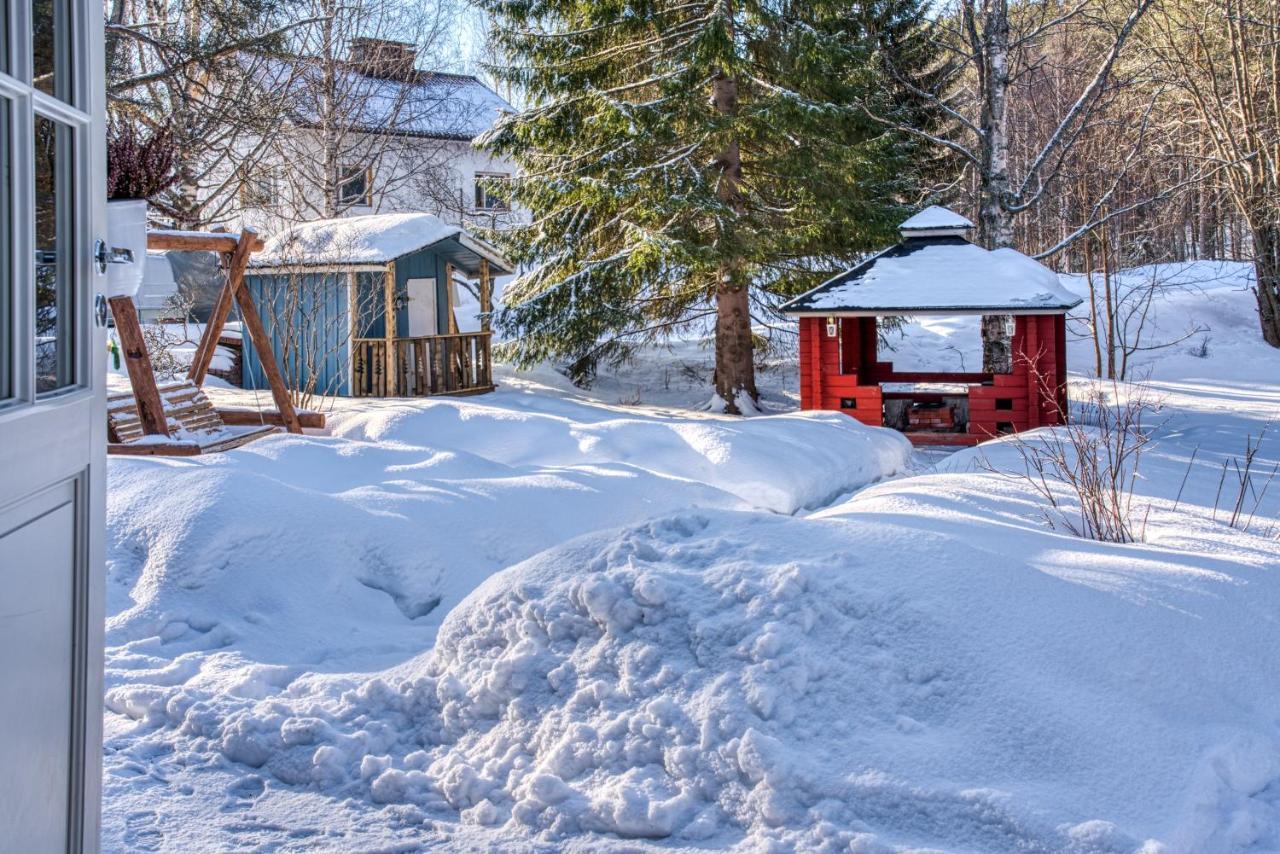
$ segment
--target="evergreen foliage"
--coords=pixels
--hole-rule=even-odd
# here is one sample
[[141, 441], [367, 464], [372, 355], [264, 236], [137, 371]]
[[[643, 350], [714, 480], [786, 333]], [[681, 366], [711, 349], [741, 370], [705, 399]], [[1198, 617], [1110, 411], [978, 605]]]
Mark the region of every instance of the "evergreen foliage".
[[[780, 299], [807, 289], [854, 258], [891, 240], [914, 184], [915, 143], [867, 117], [867, 108], [919, 123], [915, 105], [887, 94], [884, 56], [892, 52], [894, 68], [925, 66], [924, 48], [910, 39], [923, 10], [916, 0], [769, 2], [718, 0], [476, 0], [495, 21], [494, 41], [508, 62], [491, 68], [496, 77], [526, 95], [533, 106], [502, 121], [481, 141], [489, 150], [514, 157], [523, 171], [508, 191], [533, 213], [532, 224], [493, 237], [529, 271], [508, 287], [498, 321], [512, 341], [506, 354], [525, 364], [549, 358], [568, 362], [575, 380], [589, 380], [599, 361], [624, 359], [631, 348], [717, 315], [717, 389], [731, 412], [740, 393], [755, 397], [750, 344], [750, 318], [765, 319]], [[738, 291], [749, 295], [750, 310], [725, 309]], [[720, 347], [724, 336], [748, 343], [726, 355]]]

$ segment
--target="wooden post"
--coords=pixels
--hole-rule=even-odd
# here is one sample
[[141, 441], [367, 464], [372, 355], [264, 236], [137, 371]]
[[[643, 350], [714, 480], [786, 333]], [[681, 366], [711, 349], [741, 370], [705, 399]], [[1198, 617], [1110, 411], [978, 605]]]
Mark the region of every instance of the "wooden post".
[[[187, 377], [197, 385], [202, 385], [216, 350], [218, 342], [230, 311], [232, 302], [240, 289], [250, 256], [259, 240], [253, 229], [244, 228], [228, 261], [227, 277], [194, 355]], [[258, 350], [259, 362], [266, 362], [263, 352]]]
[[384, 375], [386, 377], [388, 396], [395, 396], [397, 392], [397, 370], [394, 344], [397, 328], [397, 316], [395, 304], [395, 287], [396, 281], [395, 262], [391, 261], [387, 266], [384, 275], [384, 291], [385, 313], [384, 333], [386, 345], [385, 350]]
[[259, 361], [266, 375], [275, 404], [285, 426], [290, 433], [302, 433], [302, 427], [279, 368], [272, 345], [248, 288], [239, 286], [240, 282], [236, 281], [234, 287], [235, 296], [240, 306], [243, 324], [259, 356]]
[[457, 334], [459, 330], [455, 314], [454, 297], [454, 283], [453, 281], [454, 269], [452, 264], [445, 264], [445, 283], [447, 328], [448, 334]]
[[353, 270], [347, 273], [347, 286], [349, 335], [347, 347], [348, 361], [348, 393], [352, 396], [357, 396], [356, 385], [356, 361], [358, 344], [359, 314], [357, 275]]
[[170, 436], [163, 406], [155, 380], [152, 365], [132, 298], [127, 296], [116, 296], [108, 300], [125, 359], [125, 363], [132, 388], [140, 423], [145, 435]]
[[489, 332], [491, 328], [490, 314], [492, 310], [492, 285], [488, 259], [480, 258], [480, 274], [479, 293], [481, 317], [480, 322], [480, 328], [482, 332]]

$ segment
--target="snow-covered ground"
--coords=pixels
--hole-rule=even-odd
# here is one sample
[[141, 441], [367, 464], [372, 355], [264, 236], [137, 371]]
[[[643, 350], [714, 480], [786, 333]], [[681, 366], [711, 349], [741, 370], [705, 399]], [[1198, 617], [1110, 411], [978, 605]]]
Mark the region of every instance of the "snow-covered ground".
[[[581, 392], [549, 370], [500, 373], [498, 393], [468, 399], [339, 402], [326, 436], [276, 436], [213, 458], [110, 461], [105, 850], [641, 850], [650, 846], [691, 850], [1231, 851], [1280, 849], [1280, 483], [1263, 495], [1248, 531], [1226, 525], [1221, 468], [1280, 414], [1280, 355], [1260, 343], [1243, 267], [1198, 265], [1179, 274], [1208, 284], [1164, 289], [1148, 340], [1208, 327], [1175, 347], [1134, 356], [1160, 409], [1138, 487], [1147, 540], [1124, 546], [1087, 542], [1047, 527], [1035, 491], [1005, 473], [1022, 467], [1011, 442], [991, 443], [941, 459], [911, 454], [900, 436], [832, 414], [776, 414], [737, 420], [688, 411], [706, 401], [710, 354], [693, 341], [651, 353]], [[972, 351], [972, 324], [932, 322], [907, 330], [892, 358], [941, 367]], [[764, 373], [766, 411], [794, 407], [794, 363]], [[1255, 464], [1257, 493], [1280, 458], [1280, 439], [1268, 434]], [[1075, 369], [1091, 367], [1091, 344], [1071, 349]], [[252, 395], [214, 388], [210, 394], [243, 402]], [[1109, 400], [1136, 392], [1107, 385]]]

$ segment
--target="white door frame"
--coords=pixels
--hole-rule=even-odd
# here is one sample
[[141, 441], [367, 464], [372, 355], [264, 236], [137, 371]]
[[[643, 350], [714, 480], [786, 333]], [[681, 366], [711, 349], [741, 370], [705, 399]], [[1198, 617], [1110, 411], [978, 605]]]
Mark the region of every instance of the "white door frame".
[[[71, 540], [74, 567], [48, 566], [49, 571], [72, 571], [71, 662], [47, 675], [70, 691], [69, 784], [65, 839], [38, 840], [37, 851], [97, 852], [99, 845], [101, 783], [102, 637], [104, 618], [105, 420], [105, 334], [95, 309], [95, 296], [106, 287], [94, 259], [94, 242], [105, 233], [105, 95], [102, 4], [88, 0], [60, 0], [66, 15], [55, 32], [66, 36], [55, 50], [55, 77], [67, 81], [64, 93], [75, 106], [32, 87], [33, 4], [28, 0], [0, 0], [0, 13], [7, 12], [7, 72], [0, 65], [0, 110], [12, 105], [7, 148], [10, 152], [9, 187], [0, 186], [10, 197], [10, 229], [0, 235], [12, 268], [0, 271], [0, 288], [8, 290], [10, 313], [0, 337], [8, 357], [11, 393], [0, 401], [0, 528], [0, 558], [4, 536], [71, 504], [71, 525], [62, 529]], [[53, 392], [37, 394], [36, 326], [35, 153], [34, 119], [37, 114], [68, 128], [71, 142], [58, 150], [57, 171], [71, 170], [67, 196], [58, 194], [58, 206], [69, 205], [71, 213], [57, 237], [57, 254], [65, 260], [58, 273], [68, 275], [71, 290], [58, 299], [58, 312], [66, 311], [72, 346], [67, 362], [70, 382]], [[5, 769], [5, 774], [21, 780], [22, 769]], [[5, 684], [5, 691], [22, 691], [24, 686]]]

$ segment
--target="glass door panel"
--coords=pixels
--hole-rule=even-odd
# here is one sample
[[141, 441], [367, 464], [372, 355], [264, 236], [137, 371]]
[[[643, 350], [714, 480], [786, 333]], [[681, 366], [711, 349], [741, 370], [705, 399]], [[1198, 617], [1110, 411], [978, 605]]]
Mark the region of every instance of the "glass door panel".
[[34, 221], [35, 251], [35, 356], [37, 394], [44, 394], [75, 384], [76, 303], [70, 251], [73, 236], [71, 196], [73, 189], [72, 161], [74, 128], [37, 113], [34, 122], [35, 162], [35, 198]]
[[67, 103], [73, 103], [73, 96], [70, 41], [70, 8], [66, 0], [32, 0], [32, 85], [37, 89]]

